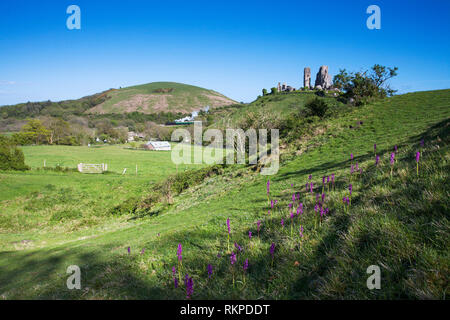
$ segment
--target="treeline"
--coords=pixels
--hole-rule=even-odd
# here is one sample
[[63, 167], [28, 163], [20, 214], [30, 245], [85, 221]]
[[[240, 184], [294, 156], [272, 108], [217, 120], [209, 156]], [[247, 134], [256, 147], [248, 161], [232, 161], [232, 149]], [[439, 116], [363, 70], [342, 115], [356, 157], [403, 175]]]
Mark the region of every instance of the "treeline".
[[11, 118], [23, 119], [30, 118], [34, 118], [40, 116], [62, 117], [70, 115], [82, 115], [87, 110], [107, 100], [109, 98], [103, 93], [81, 98], [77, 100], [68, 100], [57, 102], [48, 101], [38, 102], [30, 102], [7, 106], [0, 107], [0, 115], [2, 119]]
[[11, 144], [18, 145], [39, 145], [43, 144], [70, 145], [80, 145], [95, 141], [93, 133], [80, 126], [72, 126], [67, 122], [61, 119], [54, 118], [46, 119], [44, 123], [38, 119], [29, 119], [26, 124], [22, 126], [20, 132], [13, 133], [9, 138]]

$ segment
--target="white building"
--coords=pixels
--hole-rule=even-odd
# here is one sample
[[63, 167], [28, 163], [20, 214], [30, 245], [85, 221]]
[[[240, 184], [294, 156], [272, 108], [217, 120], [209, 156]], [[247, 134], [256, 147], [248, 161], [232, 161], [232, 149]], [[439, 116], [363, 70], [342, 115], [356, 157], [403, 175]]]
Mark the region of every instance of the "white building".
[[147, 149], [151, 150], [162, 151], [169, 151], [171, 150], [171, 146], [169, 142], [167, 141], [150, 141], [145, 144]]

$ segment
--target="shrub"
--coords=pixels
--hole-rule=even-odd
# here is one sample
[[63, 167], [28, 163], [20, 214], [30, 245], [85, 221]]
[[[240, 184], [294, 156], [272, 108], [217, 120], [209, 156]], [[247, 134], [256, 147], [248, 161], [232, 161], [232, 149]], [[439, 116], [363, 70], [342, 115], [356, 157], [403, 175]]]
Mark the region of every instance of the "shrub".
[[306, 103], [305, 108], [308, 116], [316, 116], [320, 118], [324, 117], [328, 109], [328, 106], [326, 102], [322, 99], [316, 97]]
[[0, 170], [17, 170], [22, 171], [29, 170], [29, 167], [25, 165], [23, 152], [18, 148], [6, 137], [0, 137]]

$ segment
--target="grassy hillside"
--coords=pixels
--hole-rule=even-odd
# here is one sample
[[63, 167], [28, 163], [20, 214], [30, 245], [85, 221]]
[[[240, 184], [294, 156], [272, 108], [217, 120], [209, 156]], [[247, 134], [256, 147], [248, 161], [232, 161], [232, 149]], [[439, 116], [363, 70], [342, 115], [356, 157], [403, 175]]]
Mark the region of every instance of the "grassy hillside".
[[[171, 203], [122, 224], [113, 230], [99, 230], [84, 238], [71, 238], [28, 250], [9, 248], [0, 253], [0, 296], [5, 299], [20, 298], [108, 299], [113, 298], [164, 299], [186, 297], [183, 279], [178, 289], [173, 286], [172, 266], [177, 267], [177, 244], [183, 245], [183, 263], [182, 278], [187, 272], [194, 282], [193, 299], [229, 298], [244, 299], [406, 299], [429, 298], [445, 299], [448, 295], [449, 253], [449, 161], [450, 89], [430, 92], [420, 92], [397, 96], [363, 107], [347, 109], [319, 123], [320, 129], [292, 144], [285, 155], [280, 171], [270, 178], [270, 199], [279, 201], [270, 212], [266, 190], [267, 178], [241, 166], [227, 167], [222, 175], [208, 178], [200, 185], [186, 190]], [[66, 290], [66, 267], [72, 264], [78, 264], [82, 271], [82, 291]], [[323, 205], [330, 210], [322, 219], [314, 209], [317, 194], [322, 193], [322, 176], [335, 175], [335, 188], [324, 187], [325, 199]], [[368, 290], [366, 268], [377, 264], [381, 270], [381, 290]], [[303, 105], [293, 94], [271, 102], [267, 106], [284, 105], [281, 109], [290, 110], [286, 98]], [[22, 241], [20, 232], [2, 232], [2, 242]], [[303, 202], [303, 213], [290, 218], [289, 204], [293, 202], [291, 194], [295, 194], [294, 209]], [[345, 207], [341, 198], [349, 195], [349, 183], [353, 185], [351, 206]], [[395, 145], [398, 149], [393, 168], [388, 160]], [[227, 217], [231, 226], [230, 251], [227, 244]], [[362, 172], [350, 174], [350, 165], [357, 163]], [[237, 263], [230, 265], [230, 253], [232, 249], [237, 255]], [[315, 182], [313, 193], [306, 192], [305, 183]], [[417, 176], [415, 154], [422, 152]], [[374, 142], [381, 160], [375, 166]], [[208, 279], [207, 264], [212, 264], [213, 275]], [[238, 120], [239, 109], [228, 114]], [[244, 275], [243, 264], [247, 258], [249, 267]], [[303, 238], [299, 236], [299, 226], [303, 226]], [[269, 251], [273, 242], [274, 248], [273, 259]], [[257, 221], [262, 222], [258, 233]], [[242, 252], [233, 245], [236, 241]]]
[[107, 95], [108, 99], [104, 102], [86, 111], [86, 113], [123, 113], [138, 112], [142, 113], [175, 112], [188, 113], [195, 110], [199, 110], [208, 105], [214, 107], [235, 104], [236, 102], [212, 90], [209, 90], [194, 86], [179, 83], [169, 82], [154, 82], [152, 83], [124, 88], [108, 92]]

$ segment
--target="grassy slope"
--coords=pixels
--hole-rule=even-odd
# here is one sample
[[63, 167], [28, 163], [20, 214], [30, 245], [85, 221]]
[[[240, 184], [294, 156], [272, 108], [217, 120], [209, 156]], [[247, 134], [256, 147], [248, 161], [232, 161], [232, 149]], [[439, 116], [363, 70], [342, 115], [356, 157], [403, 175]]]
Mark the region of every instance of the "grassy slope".
[[[186, 113], [203, 108], [207, 105], [216, 106], [216, 103], [210, 98], [204, 95], [209, 95], [226, 99], [223, 105], [236, 103], [236, 102], [214, 91], [198, 87], [185, 84], [170, 82], [155, 82], [147, 84], [123, 88], [109, 93], [110, 99], [99, 105], [87, 111], [87, 113], [124, 113], [123, 107], [114, 106], [115, 104], [132, 99], [136, 95], [151, 95], [155, 96], [164, 95], [170, 95], [167, 99], [168, 107], [163, 110], [155, 110], [155, 101], [149, 103], [148, 110], [143, 106], [135, 111], [146, 113], [158, 112], [162, 111], [167, 112], [180, 112], [182, 111]], [[157, 89], [163, 89], [165, 88], [173, 88], [174, 90], [169, 93], [154, 93], [153, 91]]]
[[[328, 131], [306, 143], [316, 146], [285, 164], [276, 176], [271, 177], [271, 197], [280, 200], [279, 209], [267, 217], [266, 178], [241, 169], [231, 170], [223, 176], [210, 179], [202, 185], [179, 196], [171, 207], [158, 215], [145, 218], [125, 228], [96, 237], [34, 250], [0, 252], [0, 293], [5, 298], [184, 298], [183, 289], [173, 290], [169, 269], [176, 264], [176, 246], [181, 241], [184, 249], [183, 259], [184, 270], [194, 277], [195, 298], [442, 298], [448, 294], [449, 244], [448, 130], [450, 111], [450, 90], [401, 95], [369, 106], [356, 109], [350, 114], [323, 122]], [[308, 175], [312, 174], [316, 186], [320, 186], [321, 176], [336, 173], [336, 191], [327, 193], [327, 205], [331, 212], [319, 228], [314, 227], [311, 197], [303, 192]], [[291, 238], [289, 221], [283, 230], [279, 224], [282, 216], [288, 221], [287, 205], [293, 192], [300, 192], [306, 209], [301, 222], [305, 229], [305, 239], [299, 252], [297, 232]], [[236, 288], [232, 287], [232, 271], [226, 251], [226, 218], [231, 218], [232, 240], [244, 247], [244, 253], [238, 255], [238, 265], [248, 256], [250, 267], [244, 286], [240, 267], [235, 268]], [[353, 182], [354, 192], [350, 214], [344, 212], [340, 201], [347, 191], [351, 151], [364, 171], [363, 175]], [[69, 264], [79, 264], [83, 273], [83, 291], [65, 290], [66, 269]], [[382, 290], [370, 291], [366, 288], [366, 268], [373, 263], [382, 268]], [[421, 162], [420, 178], [415, 176], [414, 155], [421, 137], [425, 137], [425, 148]], [[400, 147], [392, 179], [389, 174], [388, 155], [395, 143]], [[383, 164], [377, 170], [373, 163], [373, 145], [376, 141]], [[271, 268], [269, 245], [276, 242], [275, 263]], [[213, 265], [215, 274], [211, 280], [207, 280], [206, 266], [209, 262]], [[255, 221], [263, 220], [260, 237], [256, 237]], [[364, 123], [358, 130], [349, 129], [357, 120]], [[253, 241], [248, 241], [248, 230], [253, 230]], [[125, 253], [128, 245], [132, 250], [131, 257]], [[147, 249], [143, 255], [139, 254], [141, 247]]]

